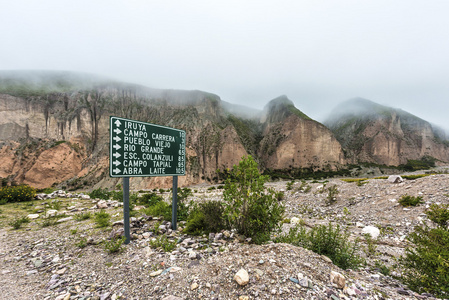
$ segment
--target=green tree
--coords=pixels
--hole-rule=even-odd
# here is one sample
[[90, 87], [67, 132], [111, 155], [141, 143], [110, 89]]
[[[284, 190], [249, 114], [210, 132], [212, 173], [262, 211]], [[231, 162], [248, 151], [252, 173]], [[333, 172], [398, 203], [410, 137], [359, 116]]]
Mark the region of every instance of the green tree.
[[435, 296], [445, 298], [449, 298], [449, 230], [446, 224], [449, 218], [449, 210], [447, 205], [438, 206], [433, 204], [426, 213], [430, 220], [437, 224], [431, 227], [426, 224], [420, 226], [416, 226], [415, 230], [406, 238], [415, 246], [411, 246], [406, 249], [405, 256], [400, 259], [401, 263], [404, 269], [404, 282], [413, 290], [420, 293], [425, 292], [431, 293]]
[[258, 169], [258, 165], [250, 155], [246, 157], [243, 157], [239, 164], [232, 169], [231, 175], [226, 181], [223, 195], [225, 202], [225, 206], [224, 215], [229, 227], [236, 229], [238, 233], [251, 238], [254, 242], [259, 244], [268, 241], [272, 232], [279, 228], [283, 218], [284, 208], [281, 202], [277, 200], [275, 191], [272, 189], [266, 189], [264, 185], [268, 181], [268, 176], [261, 175]]

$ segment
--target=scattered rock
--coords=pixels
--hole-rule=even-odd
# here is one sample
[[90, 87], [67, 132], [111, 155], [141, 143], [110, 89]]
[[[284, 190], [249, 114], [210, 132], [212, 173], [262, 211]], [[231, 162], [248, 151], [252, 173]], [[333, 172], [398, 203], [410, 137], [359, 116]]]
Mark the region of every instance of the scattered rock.
[[372, 226], [367, 226], [363, 228], [362, 231], [363, 234], [369, 234], [373, 239], [377, 239], [380, 234], [380, 230], [376, 227]]
[[241, 269], [235, 274], [234, 279], [240, 286], [243, 286], [249, 283], [249, 277], [248, 273], [245, 269]]
[[332, 284], [333, 285], [340, 289], [342, 289], [344, 288], [346, 284], [346, 280], [344, 276], [342, 274], [335, 271], [331, 271], [330, 276], [330, 280]]
[[164, 271], [161, 269], [150, 273], [150, 275], [149, 273], [150, 277], [154, 277], [159, 275]]
[[390, 175], [387, 180], [388, 182], [393, 183], [402, 183], [404, 181], [402, 177], [398, 175]]

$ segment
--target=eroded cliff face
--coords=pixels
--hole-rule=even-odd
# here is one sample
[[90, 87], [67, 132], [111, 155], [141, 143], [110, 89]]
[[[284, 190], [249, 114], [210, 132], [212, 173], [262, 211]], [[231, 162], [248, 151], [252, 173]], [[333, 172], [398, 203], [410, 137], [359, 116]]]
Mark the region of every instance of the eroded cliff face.
[[[26, 183], [39, 188], [55, 185], [67, 188], [106, 187], [113, 187], [122, 180], [108, 177], [109, 161], [109, 116], [113, 115], [176, 128], [185, 130], [187, 134], [186, 157], [186, 175], [179, 178], [180, 187], [214, 179], [217, 169], [230, 168], [240, 160], [247, 153], [231, 123], [227, 120], [220, 103], [218, 96], [198, 91], [167, 91], [130, 87], [104, 85], [90, 90], [72, 90], [68, 92], [27, 92], [22, 96], [14, 91], [10, 94], [0, 94], [0, 151], [2, 158], [0, 165], [0, 177], [19, 183]], [[161, 187], [171, 187], [172, 177], [151, 177], [131, 180], [132, 188], [139, 189]]]
[[435, 133], [431, 125], [427, 122], [406, 112], [382, 106], [365, 99], [355, 99], [345, 104], [345, 113], [333, 117], [331, 121], [326, 122], [346, 151], [348, 160], [353, 163], [368, 162], [379, 164], [396, 166], [406, 164], [408, 160], [418, 160], [426, 156], [434, 157], [441, 162], [449, 162], [449, 149], [448, 144], [441, 140]]
[[344, 155], [340, 144], [333, 135], [331, 131], [323, 125], [311, 119], [295, 108], [292, 102], [285, 97], [281, 97], [273, 100], [267, 106], [267, 110], [265, 118], [265, 126], [261, 143], [261, 154], [266, 168], [275, 169], [310, 168], [316, 170], [335, 170], [344, 165], [345, 163]]

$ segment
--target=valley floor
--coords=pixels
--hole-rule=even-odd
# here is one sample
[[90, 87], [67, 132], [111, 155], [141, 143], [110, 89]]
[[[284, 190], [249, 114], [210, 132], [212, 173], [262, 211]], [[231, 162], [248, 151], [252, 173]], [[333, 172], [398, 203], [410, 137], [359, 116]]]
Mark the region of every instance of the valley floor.
[[[411, 291], [396, 278], [401, 275], [396, 262], [407, 246], [406, 235], [425, 220], [425, 209], [432, 203], [449, 203], [449, 174], [437, 174], [395, 184], [383, 179], [368, 179], [363, 185], [331, 178], [328, 182], [295, 182], [288, 191], [286, 181], [272, 182], [267, 185], [285, 193], [286, 219], [298, 221], [309, 227], [327, 223], [339, 224], [351, 231], [351, 239], [360, 238], [363, 246], [360, 253], [367, 261], [367, 265], [359, 270], [341, 270], [326, 257], [292, 245], [271, 243], [263, 245], [246, 244], [243, 238], [229, 231], [209, 236], [188, 236], [163, 227], [158, 220], [137, 215], [132, 224], [133, 240], [118, 254], [109, 254], [105, 249], [103, 241], [121, 230], [120, 222], [105, 229], [100, 228], [90, 219], [78, 221], [69, 217], [84, 212], [97, 212], [98, 199], [60, 198], [61, 206], [57, 213], [65, 213], [69, 219], [48, 227], [42, 227], [42, 215], [15, 231], [7, 224], [14, 216], [27, 214], [52, 200], [40, 201], [33, 204], [3, 205], [0, 221], [0, 283], [2, 299], [211, 299], [432, 299], [427, 295], [419, 295]], [[150, 242], [155, 232], [155, 223], [169, 240], [177, 241], [177, 247], [170, 252], [152, 248]], [[189, 199], [197, 201], [222, 199], [222, 190], [193, 186], [194, 193]], [[423, 197], [424, 203], [415, 207], [406, 208], [399, 205], [398, 199], [405, 194]], [[110, 200], [105, 210], [118, 222], [123, 218], [121, 204]], [[335, 203], [328, 205], [326, 192], [320, 193], [324, 185], [328, 187], [335, 185], [339, 191]], [[380, 235], [375, 241], [367, 241], [361, 231], [368, 225], [379, 229]], [[241, 287], [233, 277], [242, 268], [249, 273], [249, 283]], [[333, 285], [329, 277], [333, 270], [345, 276], [345, 287]], [[285, 233], [293, 224], [285, 223], [283, 229]], [[164, 197], [169, 200], [167, 192]]]

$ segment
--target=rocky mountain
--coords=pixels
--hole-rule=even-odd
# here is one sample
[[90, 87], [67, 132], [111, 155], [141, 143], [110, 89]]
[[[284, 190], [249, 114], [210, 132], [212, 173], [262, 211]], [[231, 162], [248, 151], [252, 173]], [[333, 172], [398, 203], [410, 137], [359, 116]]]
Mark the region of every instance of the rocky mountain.
[[[118, 116], [185, 130], [187, 135], [186, 146], [186, 176], [180, 177], [180, 185], [187, 185], [215, 179], [217, 169], [224, 170], [238, 163], [242, 156], [251, 154], [262, 163], [262, 168], [281, 169], [290, 167], [300, 168], [307, 167], [333, 169], [344, 163], [341, 148], [328, 129], [319, 123], [310, 119], [295, 108], [291, 101], [283, 97], [274, 100], [266, 107], [263, 119], [258, 112], [241, 106], [237, 107], [223, 101], [216, 95], [200, 91], [162, 90], [100, 78], [96, 76], [69, 72], [0, 72], [0, 154], [2, 158], [0, 165], [0, 177], [20, 183], [26, 183], [36, 187], [46, 187], [54, 185], [65, 188], [114, 187], [121, 179], [108, 177], [109, 153], [109, 115]], [[154, 177], [150, 178], [131, 178], [131, 189], [140, 189], [171, 186], [171, 177]]]
[[260, 151], [262, 159], [266, 168], [273, 169], [291, 169], [308, 168], [316, 170], [333, 170], [345, 164], [345, 160], [341, 146], [330, 130], [320, 123], [313, 120], [296, 108], [292, 102], [285, 96], [281, 96], [271, 101], [266, 105], [262, 119], [263, 129], [263, 138], [260, 144]]
[[406, 164], [409, 160], [419, 160], [429, 158], [445, 162], [449, 162], [449, 144], [443, 131], [434, 127], [430, 123], [402, 110], [380, 105], [372, 101], [356, 97], [341, 104], [333, 110], [329, 119], [324, 122], [333, 132], [345, 151], [346, 157], [350, 163], [368, 162], [378, 164], [399, 166], [397, 165]]

